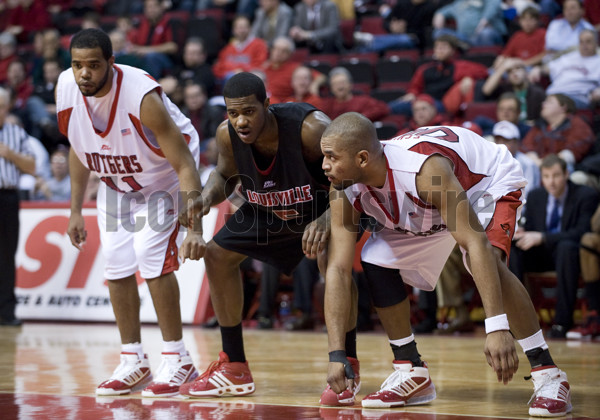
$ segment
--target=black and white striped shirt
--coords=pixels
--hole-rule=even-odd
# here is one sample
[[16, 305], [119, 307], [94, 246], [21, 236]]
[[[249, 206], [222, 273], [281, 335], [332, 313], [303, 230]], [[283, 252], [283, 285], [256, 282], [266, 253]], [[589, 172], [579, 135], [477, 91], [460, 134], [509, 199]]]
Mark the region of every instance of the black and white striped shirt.
[[[29, 147], [28, 136], [24, 129], [16, 125], [8, 123], [5, 123], [0, 129], [0, 142], [6, 144], [12, 151], [23, 154], [32, 156], [33, 154]], [[4, 157], [0, 157], [0, 189], [17, 189], [21, 172], [13, 162]]]

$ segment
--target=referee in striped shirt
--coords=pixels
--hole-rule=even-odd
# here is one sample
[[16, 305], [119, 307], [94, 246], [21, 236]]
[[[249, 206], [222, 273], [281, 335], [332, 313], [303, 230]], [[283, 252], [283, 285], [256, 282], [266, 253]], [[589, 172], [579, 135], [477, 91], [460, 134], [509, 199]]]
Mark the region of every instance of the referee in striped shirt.
[[9, 110], [10, 96], [7, 90], [0, 87], [0, 217], [0, 325], [17, 326], [21, 325], [21, 321], [15, 317], [16, 296], [14, 292], [15, 284], [15, 256], [18, 242], [19, 228], [19, 205], [18, 184], [21, 172], [35, 174], [35, 160], [29, 148], [27, 140], [28, 134], [19, 126], [6, 122], [6, 118]]

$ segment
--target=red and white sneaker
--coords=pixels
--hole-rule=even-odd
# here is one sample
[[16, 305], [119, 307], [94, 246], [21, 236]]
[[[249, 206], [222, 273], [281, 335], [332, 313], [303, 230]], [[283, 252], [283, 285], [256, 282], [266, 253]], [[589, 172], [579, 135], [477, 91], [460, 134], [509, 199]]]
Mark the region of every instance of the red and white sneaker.
[[96, 395], [106, 396], [123, 395], [128, 394], [134, 391], [141, 389], [152, 380], [152, 375], [150, 369], [150, 365], [146, 354], [141, 360], [137, 353], [120, 352], [120, 363], [115, 370], [110, 378], [99, 385], [96, 390]]
[[230, 362], [227, 354], [221, 351], [219, 354], [219, 360], [211, 363], [207, 370], [203, 373], [193, 382], [180, 386], [180, 394], [187, 396], [194, 397], [237, 396], [249, 395], [255, 391], [255, 387], [251, 373], [248, 366], [248, 362]]
[[162, 352], [162, 360], [155, 380], [146, 387], [142, 392], [142, 397], [169, 397], [179, 394], [179, 389], [182, 384], [193, 381], [198, 377], [198, 373], [194, 366], [190, 355], [182, 356], [178, 353], [166, 353]]
[[592, 311], [586, 320], [584, 324], [577, 327], [568, 331], [565, 337], [570, 340], [589, 340], [594, 338], [600, 336], [600, 318], [596, 311]]
[[545, 366], [531, 370], [531, 376], [534, 386], [534, 393], [529, 402], [530, 406], [529, 411], [529, 416], [540, 417], [558, 417], [563, 416], [572, 411], [570, 388], [566, 373], [554, 366]]
[[351, 406], [355, 404], [355, 398], [360, 390], [361, 385], [359, 369], [360, 371], [360, 365], [358, 360], [349, 356], [348, 359], [351, 365], [355, 375], [354, 382], [354, 388], [352, 389], [348, 388], [337, 395], [328, 384], [321, 396], [319, 403], [326, 406]]
[[429, 375], [427, 364], [423, 361], [423, 367], [414, 367], [410, 361], [402, 361], [394, 360], [393, 364], [395, 370], [383, 383], [380, 390], [374, 393], [367, 395], [362, 401], [362, 406], [368, 408], [384, 408], [399, 407], [407, 405], [411, 405], [424, 404], [431, 401], [436, 398], [436, 391]]

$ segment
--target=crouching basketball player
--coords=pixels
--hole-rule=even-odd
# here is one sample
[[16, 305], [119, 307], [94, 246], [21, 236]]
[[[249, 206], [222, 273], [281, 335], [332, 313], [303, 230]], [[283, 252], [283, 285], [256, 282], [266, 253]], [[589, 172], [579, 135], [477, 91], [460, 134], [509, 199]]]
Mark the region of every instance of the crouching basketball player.
[[323, 134], [321, 145], [324, 156], [323, 168], [335, 189], [340, 191], [337, 196], [331, 195], [331, 235], [326, 276], [325, 313], [329, 339], [330, 361], [328, 371], [328, 383], [336, 393], [352, 386], [350, 364], [344, 353], [344, 328], [351, 306], [349, 277], [354, 253], [354, 240], [360, 213], [364, 212], [376, 219], [378, 226], [364, 246], [361, 257], [375, 307], [392, 347], [394, 372], [385, 380], [379, 391], [367, 395], [362, 401], [363, 407], [385, 408], [427, 403], [437, 397], [427, 364], [421, 360], [411, 329], [409, 308], [404, 283], [425, 290], [433, 290], [442, 268], [457, 241], [481, 297], [486, 315], [485, 327], [487, 335], [484, 352], [499, 381], [507, 384], [517, 371], [518, 361], [513, 338], [513, 333], [530, 361], [534, 391], [529, 410], [531, 416], [561, 416], [571, 411], [570, 387], [565, 373], [557, 368], [551, 357], [527, 291], [505, 265], [522, 201], [520, 192], [526, 183], [519, 165], [506, 149], [486, 141], [466, 128], [441, 126], [424, 127], [387, 141], [379, 142], [373, 124], [360, 114], [348, 113], [336, 118]]

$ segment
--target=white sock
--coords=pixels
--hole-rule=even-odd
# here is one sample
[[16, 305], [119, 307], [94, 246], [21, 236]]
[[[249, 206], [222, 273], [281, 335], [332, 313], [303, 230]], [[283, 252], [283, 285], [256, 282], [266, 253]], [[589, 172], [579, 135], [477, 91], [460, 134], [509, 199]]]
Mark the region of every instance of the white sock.
[[396, 346], [400, 347], [404, 345], [408, 344], [413, 341], [414, 341], [414, 334], [411, 334], [410, 336], [403, 338], [395, 340], [389, 340], [390, 344], [396, 345]]
[[530, 336], [517, 341], [521, 346], [524, 352], [528, 351], [535, 348], [542, 348], [543, 351], [549, 348], [543, 336], [542, 330], [541, 329], [534, 334]]
[[143, 348], [141, 343], [137, 342], [135, 343], [122, 344], [121, 349], [122, 352], [131, 353], [137, 353], [140, 359], [144, 359], [144, 353]]
[[175, 341], [163, 341], [163, 353], [177, 353], [181, 355], [179, 356], [186, 356], [187, 352], [182, 338], [181, 340]]

